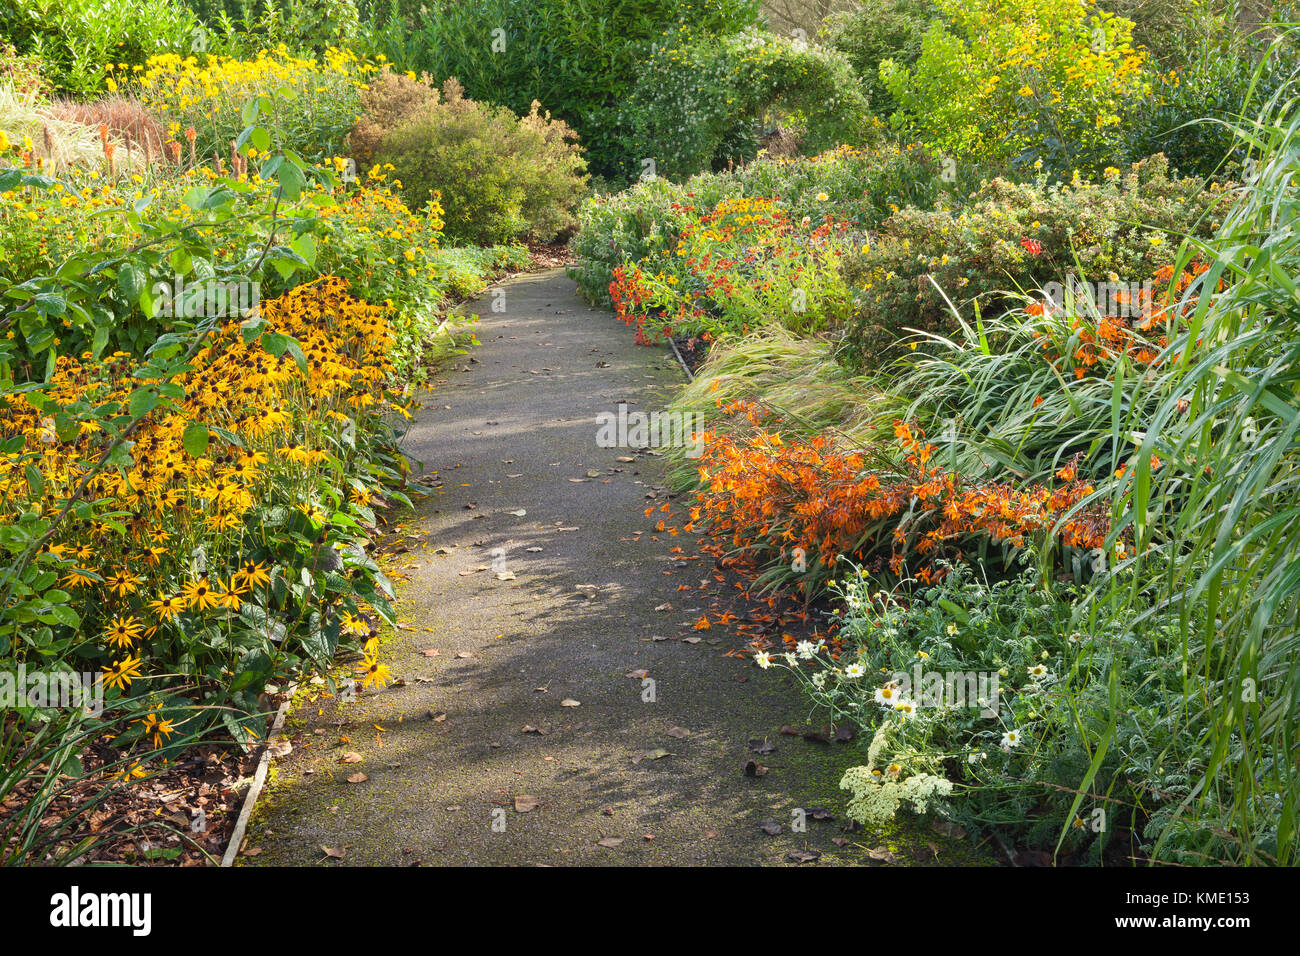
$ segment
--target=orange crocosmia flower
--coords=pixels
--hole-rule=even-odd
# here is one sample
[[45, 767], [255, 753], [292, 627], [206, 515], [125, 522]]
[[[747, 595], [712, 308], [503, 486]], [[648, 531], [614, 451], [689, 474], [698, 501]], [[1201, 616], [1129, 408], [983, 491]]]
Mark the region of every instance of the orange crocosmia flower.
[[711, 629], [711, 625], [707, 617], [702, 615], [693, 626], [693, 630], [706, 630]]

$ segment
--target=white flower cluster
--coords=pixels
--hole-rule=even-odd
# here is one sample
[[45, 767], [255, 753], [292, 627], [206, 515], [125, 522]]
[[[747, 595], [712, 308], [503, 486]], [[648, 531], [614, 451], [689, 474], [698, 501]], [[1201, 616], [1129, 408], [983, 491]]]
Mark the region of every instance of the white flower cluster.
[[888, 726], [883, 724], [877, 730], [868, 749], [868, 765], [847, 769], [840, 783], [841, 788], [853, 794], [845, 812], [863, 826], [878, 827], [892, 820], [902, 804], [906, 803], [918, 814], [927, 813], [931, 800], [951, 796], [953, 782], [927, 771], [906, 775], [902, 763], [892, 762], [882, 769], [878, 765], [888, 741]]
[[954, 788], [952, 782], [940, 776], [928, 773], [920, 773], [905, 777], [865, 766], [848, 769], [840, 782], [840, 788], [851, 791], [852, 797], [846, 809], [849, 816], [864, 826], [880, 827], [892, 820], [901, 805], [906, 802], [918, 814], [927, 813], [931, 800], [949, 796]]

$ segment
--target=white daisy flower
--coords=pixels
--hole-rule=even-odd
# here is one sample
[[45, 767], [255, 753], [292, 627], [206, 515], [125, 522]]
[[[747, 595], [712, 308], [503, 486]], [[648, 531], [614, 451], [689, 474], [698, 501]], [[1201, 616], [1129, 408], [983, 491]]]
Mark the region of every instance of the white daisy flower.
[[797, 643], [796, 648], [796, 652], [801, 660], [810, 660], [816, 652], [816, 647], [810, 642], [805, 640]]
[[863, 676], [866, 671], [865, 667], [859, 663], [854, 663], [849, 665], [845, 669], [845, 676], [850, 679], [855, 679]]
[[1001, 745], [1004, 751], [1009, 751], [1018, 745], [1021, 741], [1020, 735], [1018, 731], [1013, 729], [1004, 733], [1001, 740]]
[[754, 660], [762, 670], [771, 667], [771, 655], [766, 652], [760, 652], [755, 655]]

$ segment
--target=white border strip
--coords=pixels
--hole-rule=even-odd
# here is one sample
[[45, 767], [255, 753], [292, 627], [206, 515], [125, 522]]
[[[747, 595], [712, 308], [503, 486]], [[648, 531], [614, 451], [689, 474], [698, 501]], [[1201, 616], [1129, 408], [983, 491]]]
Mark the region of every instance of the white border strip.
[[247, 826], [267, 776], [272, 749], [270, 743], [281, 731], [290, 705], [297, 687], [296, 682], [288, 686], [286, 699], [281, 705], [272, 724], [262, 751], [252, 784], [246, 796], [238, 819], [220, 865], [222, 867], [231, 867], [244, 839]]

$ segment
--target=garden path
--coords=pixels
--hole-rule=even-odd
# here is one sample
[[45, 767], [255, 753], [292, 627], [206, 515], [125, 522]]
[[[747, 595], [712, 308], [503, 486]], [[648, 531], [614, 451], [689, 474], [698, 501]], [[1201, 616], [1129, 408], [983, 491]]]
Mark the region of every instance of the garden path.
[[[783, 674], [722, 654], [742, 641], [717, 629], [693, 632], [703, 602], [676, 587], [700, 582], [712, 569], [669, 552], [686, 537], [654, 536], [646, 505], [665, 501], [660, 457], [596, 445], [598, 412], [658, 409], [683, 377], [670, 350], [634, 346], [629, 329], [581, 300], [561, 269], [511, 280], [467, 307], [481, 315], [478, 347], [444, 367], [407, 439], [406, 451], [442, 481], [406, 526], [430, 542], [396, 559], [410, 579], [399, 584], [399, 628], [380, 654], [405, 683], [341, 706], [329, 698], [299, 705], [288, 725], [294, 752], [279, 760], [245, 846], [260, 851], [243, 863], [309, 864], [327, 860], [322, 847], [344, 848], [341, 864], [759, 864], [788, 862], [791, 850], [817, 850], [823, 863], [871, 862], [866, 850], [886, 844], [904, 861], [955, 862], [966, 850], [926, 831], [845, 834], [840, 774], [863, 759], [860, 744], [821, 744], [779, 734], [781, 726], [806, 724], [806, 702]], [[797, 807], [825, 807], [837, 818], [791, 831]], [[777, 747], [770, 755], [753, 755], [749, 742], [765, 738]], [[771, 768], [764, 776], [745, 776], [750, 758]], [[763, 832], [765, 819], [781, 824], [779, 835]], [[352, 750], [361, 762], [340, 762]]]

